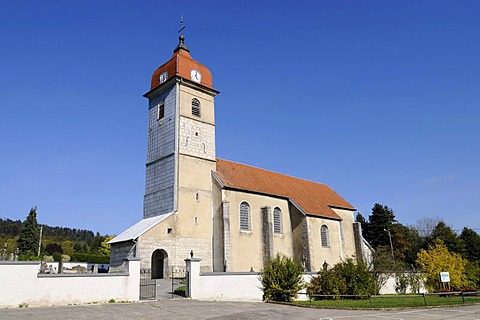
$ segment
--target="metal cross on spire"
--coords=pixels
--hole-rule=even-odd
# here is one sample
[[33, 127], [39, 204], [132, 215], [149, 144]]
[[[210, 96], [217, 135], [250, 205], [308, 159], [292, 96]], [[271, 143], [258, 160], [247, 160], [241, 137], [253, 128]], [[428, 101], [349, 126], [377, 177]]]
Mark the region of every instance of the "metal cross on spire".
[[181, 49], [185, 50], [185, 51], [189, 52], [189, 51], [185, 45], [184, 40], [185, 42], [185, 38], [183, 35], [183, 31], [186, 27], [183, 22], [183, 15], [181, 15], [180, 22], [180, 28], [178, 32], [180, 34], [179, 37], [179, 43], [174, 51], [175, 52], [176, 52]]
[[186, 27], [183, 22], [183, 15], [181, 15], [180, 22], [180, 28], [178, 32], [179, 33], [181, 34], [179, 35], [183, 35], [182, 31], [186, 28]]

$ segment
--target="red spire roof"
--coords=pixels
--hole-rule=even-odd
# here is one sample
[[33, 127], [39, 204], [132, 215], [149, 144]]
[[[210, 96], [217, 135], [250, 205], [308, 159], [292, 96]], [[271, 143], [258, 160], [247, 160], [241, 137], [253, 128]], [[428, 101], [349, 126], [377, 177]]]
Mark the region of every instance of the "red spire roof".
[[179, 36], [179, 44], [175, 50], [171, 59], [167, 62], [155, 70], [152, 76], [151, 83], [151, 90], [160, 85], [160, 76], [165, 70], [168, 74], [168, 79], [174, 76], [178, 76], [191, 81], [191, 70], [193, 69], [198, 70], [201, 74], [201, 80], [200, 84], [213, 89], [212, 84], [212, 76], [208, 68], [193, 59], [190, 54], [184, 43], [184, 36]]

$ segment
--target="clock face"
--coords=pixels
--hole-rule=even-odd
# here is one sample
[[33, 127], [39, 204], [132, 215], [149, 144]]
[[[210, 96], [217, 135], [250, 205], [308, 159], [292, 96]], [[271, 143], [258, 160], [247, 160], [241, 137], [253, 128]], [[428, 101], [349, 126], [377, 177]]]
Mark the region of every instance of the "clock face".
[[201, 81], [201, 74], [198, 70], [194, 69], [192, 69], [191, 72], [191, 79], [196, 82], [200, 83]]
[[169, 72], [165, 71], [161, 73], [159, 79], [160, 83], [161, 83], [165, 82], [168, 78], [168, 73]]

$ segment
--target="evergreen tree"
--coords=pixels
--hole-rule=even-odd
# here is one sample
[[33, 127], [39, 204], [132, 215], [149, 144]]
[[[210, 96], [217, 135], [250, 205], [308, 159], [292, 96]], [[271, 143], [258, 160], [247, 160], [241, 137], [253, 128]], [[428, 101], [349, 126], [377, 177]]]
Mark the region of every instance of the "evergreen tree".
[[421, 248], [422, 240], [417, 231], [414, 227], [405, 226], [400, 223], [392, 224], [391, 234], [392, 232], [392, 240], [394, 251], [395, 259], [404, 262], [409, 265], [416, 264], [417, 254]]
[[39, 239], [39, 229], [37, 221], [36, 206], [30, 210], [30, 211], [25, 221], [24, 221], [22, 230], [20, 231], [19, 238], [17, 241], [18, 248], [21, 254], [36, 254], [38, 249]]
[[368, 228], [369, 224], [368, 223], [362, 214], [359, 212], [356, 217], [356, 222], [359, 222], [361, 225], [362, 230], [362, 234], [365, 238], [368, 233]]
[[429, 244], [433, 244], [436, 239], [440, 239], [448, 249], [451, 252], [462, 254], [464, 253], [464, 245], [459, 237], [452, 228], [448, 226], [444, 221], [440, 221], [434, 229], [430, 237]]
[[461, 239], [464, 245], [464, 257], [469, 260], [473, 262], [480, 261], [480, 235], [473, 230], [465, 227], [460, 235], [460, 239]]
[[372, 213], [369, 217], [368, 231], [365, 238], [375, 249], [379, 246], [390, 246], [390, 240], [389, 236], [388, 231], [392, 231], [392, 225], [396, 223], [394, 211], [386, 205], [382, 205], [378, 203], [375, 203], [372, 209]]

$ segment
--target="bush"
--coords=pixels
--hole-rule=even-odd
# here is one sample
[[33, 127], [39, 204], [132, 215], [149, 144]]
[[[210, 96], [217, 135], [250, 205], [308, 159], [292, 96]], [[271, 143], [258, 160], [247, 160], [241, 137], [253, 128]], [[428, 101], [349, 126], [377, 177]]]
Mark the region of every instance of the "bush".
[[40, 259], [36, 254], [31, 251], [28, 251], [22, 254], [18, 255], [17, 259], [20, 261], [39, 261]]
[[[339, 268], [333, 268], [328, 270], [321, 270], [316, 277], [312, 277], [311, 281], [307, 288], [307, 294], [332, 295], [341, 295], [347, 293], [347, 284], [344, 278], [340, 272]], [[328, 299], [332, 299], [335, 297], [323, 297]], [[314, 299], [318, 299], [320, 297], [313, 297]]]
[[407, 274], [404, 273], [406, 272], [397, 272], [395, 276], [395, 290], [397, 294], [406, 294], [407, 289], [409, 284], [409, 279]]
[[[352, 259], [348, 259], [337, 264], [331, 270], [321, 270], [316, 277], [312, 277], [310, 284], [307, 289], [307, 294], [332, 295], [372, 295], [375, 291], [375, 283], [374, 278], [368, 269], [365, 263], [357, 263]], [[313, 297], [311, 298], [318, 299], [323, 297]]]
[[71, 261], [74, 262], [87, 262], [99, 264], [108, 264], [109, 262], [110, 257], [108, 256], [92, 254], [84, 253], [73, 253], [71, 257]]
[[264, 269], [260, 279], [263, 285], [264, 298], [266, 300], [291, 302], [296, 296], [297, 292], [303, 288], [303, 282], [302, 278], [303, 270], [300, 264], [295, 262], [290, 258], [277, 254], [275, 258], [271, 259]]
[[52, 254], [54, 261], [58, 261], [56, 262], [62, 261], [62, 254], [58, 252], [56, 252]]

